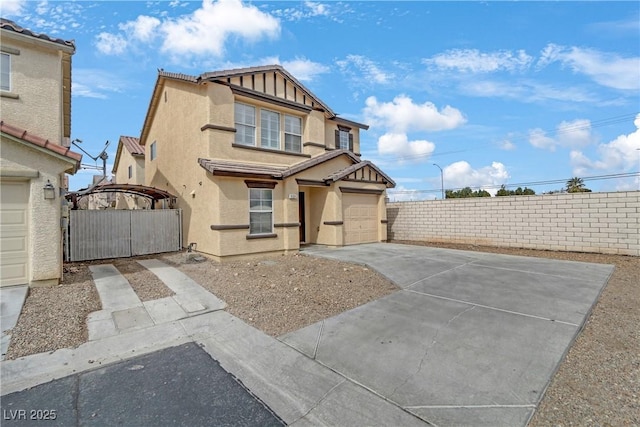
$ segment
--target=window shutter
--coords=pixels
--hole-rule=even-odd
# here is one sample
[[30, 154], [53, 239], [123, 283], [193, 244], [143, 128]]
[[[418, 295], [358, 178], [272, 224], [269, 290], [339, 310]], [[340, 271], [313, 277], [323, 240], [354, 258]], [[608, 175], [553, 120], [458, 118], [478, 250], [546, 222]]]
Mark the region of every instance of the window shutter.
[[332, 148], [338, 149], [340, 146], [340, 132], [339, 130], [335, 130], [335, 136], [334, 147]]
[[353, 144], [353, 134], [350, 133], [349, 136], [349, 151], [352, 151], [352, 153], [354, 149]]

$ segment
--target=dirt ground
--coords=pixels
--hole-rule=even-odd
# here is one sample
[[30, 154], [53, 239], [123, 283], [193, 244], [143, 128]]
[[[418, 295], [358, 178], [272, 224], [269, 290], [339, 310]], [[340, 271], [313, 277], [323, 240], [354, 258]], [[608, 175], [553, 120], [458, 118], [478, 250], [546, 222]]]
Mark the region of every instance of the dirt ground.
[[[429, 246], [588, 262], [614, 264], [616, 268], [586, 324], [558, 370], [530, 424], [536, 426], [640, 426], [640, 292], [640, 258], [611, 255], [559, 252], [430, 243]], [[242, 261], [219, 264], [207, 258], [201, 262], [193, 261], [193, 254], [182, 252], [155, 256], [163, 261], [176, 267], [226, 302], [230, 313], [273, 336], [295, 330], [396, 291], [397, 287], [375, 272], [362, 266], [300, 255], [271, 256]], [[31, 289], [17, 325], [13, 330], [7, 359], [68, 347], [75, 347], [87, 341], [85, 320], [88, 313], [101, 309], [99, 298], [86, 263], [65, 264], [65, 277], [61, 285], [53, 288]], [[138, 264], [136, 259], [104, 260], [92, 263], [113, 263], [130, 282], [141, 299], [147, 301], [173, 294], [156, 276]]]

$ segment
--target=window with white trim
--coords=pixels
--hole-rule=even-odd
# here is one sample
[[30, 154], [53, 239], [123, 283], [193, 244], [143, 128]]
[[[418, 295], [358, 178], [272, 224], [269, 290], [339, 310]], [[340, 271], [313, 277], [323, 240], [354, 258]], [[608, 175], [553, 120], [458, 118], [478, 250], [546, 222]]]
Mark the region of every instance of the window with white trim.
[[349, 150], [349, 132], [344, 130], [339, 130], [339, 147], [336, 148], [342, 149]]
[[275, 149], [280, 149], [280, 114], [269, 110], [260, 109], [260, 113], [261, 124], [260, 122], [261, 134], [261, 147]]
[[256, 144], [256, 118], [255, 107], [248, 105], [239, 103], [235, 103], [234, 113], [235, 119], [235, 126], [236, 130], [235, 137], [235, 143], [244, 145], [255, 146]]
[[0, 90], [5, 91], [11, 91], [11, 55], [6, 53], [0, 53]]
[[151, 144], [150, 149], [150, 160], [152, 161], [156, 159], [157, 158], [157, 154], [156, 141], [155, 141]]
[[249, 200], [250, 204], [249, 209], [249, 215], [250, 229], [249, 234], [269, 234], [273, 232], [273, 189], [255, 188], [249, 188]]
[[302, 121], [300, 117], [285, 115], [284, 120], [285, 151], [300, 153], [302, 148]]

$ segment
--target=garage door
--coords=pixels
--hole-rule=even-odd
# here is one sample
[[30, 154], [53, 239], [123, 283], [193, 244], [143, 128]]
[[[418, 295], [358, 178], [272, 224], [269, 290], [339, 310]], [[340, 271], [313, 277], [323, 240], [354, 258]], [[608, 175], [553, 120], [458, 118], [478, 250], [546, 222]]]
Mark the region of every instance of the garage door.
[[377, 242], [379, 225], [377, 204], [379, 196], [375, 195], [361, 194], [343, 194], [343, 202], [344, 244], [349, 245], [363, 243]]
[[28, 182], [0, 182], [0, 286], [6, 286], [24, 284], [28, 283], [28, 220], [29, 186]]

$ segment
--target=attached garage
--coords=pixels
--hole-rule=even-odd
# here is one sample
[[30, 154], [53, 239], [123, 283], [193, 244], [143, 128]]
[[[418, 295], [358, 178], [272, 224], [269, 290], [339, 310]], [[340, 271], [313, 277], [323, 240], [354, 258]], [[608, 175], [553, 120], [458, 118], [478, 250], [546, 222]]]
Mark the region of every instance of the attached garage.
[[25, 130], [0, 121], [0, 141], [2, 145], [0, 162], [0, 286], [14, 286], [26, 284], [30, 286], [44, 286], [57, 284], [62, 276], [62, 206], [59, 189], [64, 185], [64, 173], [74, 173], [80, 165], [81, 156], [65, 147], [52, 143], [48, 140], [29, 133]]
[[28, 212], [29, 200], [29, 183], [25, 182], [0, 181], [0, 257], [3, 261], [0, 265], [0, 286], [7, 286], [25, 284], [29, 282], [29, 252], [28, 248], [29, 230]]
[[344, 245], [349, 245], [365, 243], [379, 242], [379, 231], [380, 223], [378, 206], [379, 194], [372, 194], [343, 193], [342, 197], [343, 215]]

